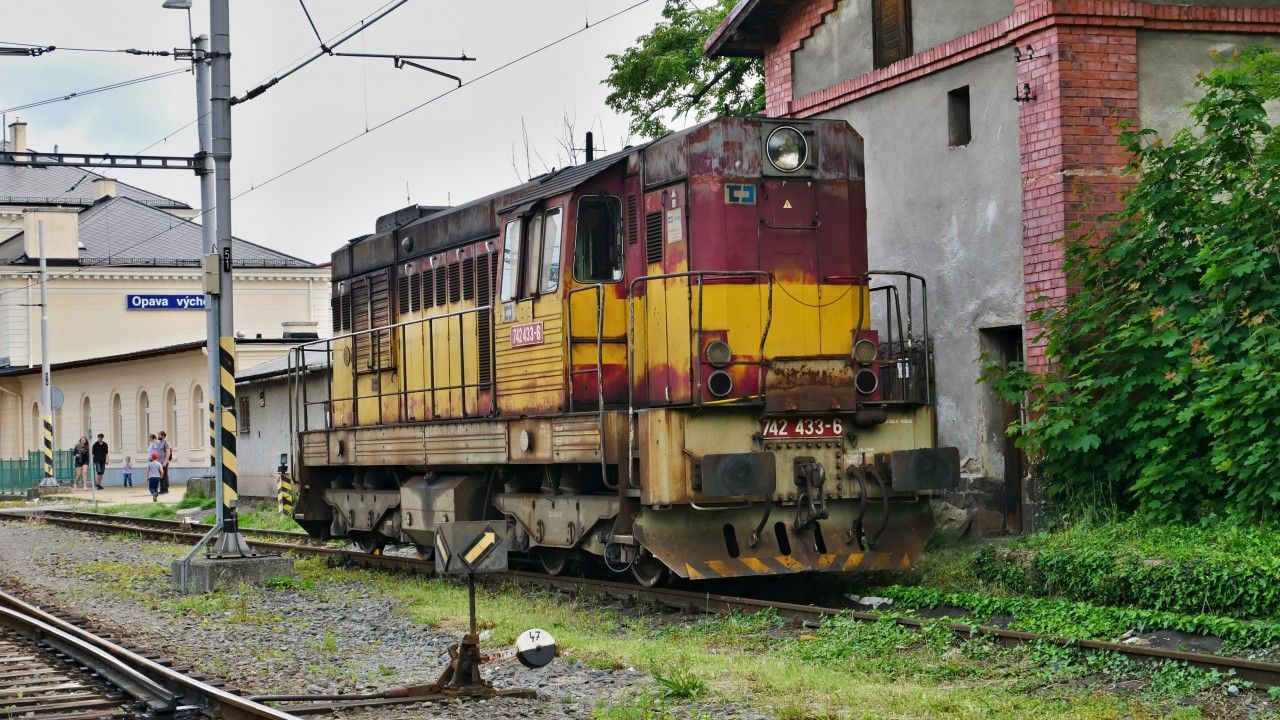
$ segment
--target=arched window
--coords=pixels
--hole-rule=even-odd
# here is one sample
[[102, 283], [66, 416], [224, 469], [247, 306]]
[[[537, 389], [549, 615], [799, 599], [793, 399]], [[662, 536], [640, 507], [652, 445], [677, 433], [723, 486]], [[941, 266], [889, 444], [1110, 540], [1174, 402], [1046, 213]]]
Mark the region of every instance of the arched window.
[[204, 394], [201, 386], [195, 385], [192, 392], [191, 409], [191, 417], [192, 447], [198, 448], [206, 445], [208, 441], [201, 441], [208, 436], [208, 412], [205, 406]]
[[172, 447], [178, 447], [179, 440], [178, 425], [178, 409], [176, 396], [176, 392], [172, 387], [166, 391], [164, 405], [165, 410], [163, 419], [164, 429], [167, 434], [167, 439]]
[[120, 394], [116, 393], [112, 395], [111, 408], [111, 430], [113, 442], [118, 443], [122, 452], [126, 446], [123, 430], [123, 422], [122, 403]]
[[32, 403], [31, 420], [31, 445], [32, 449], [39, 450], [43, 447], [43, 442], [42, 423], [39, 403]]
[[145, 390], [139, 393], [137, 408], [137, 424], [138, 438], [137, 447], [143, 449], [147, 448], [149, 435], [154, 431], [151, 428], [151, 418], [149, 398]]
[[[94, 426], [91, 411], [91, 403], [90, 399], [87, 395], [82, 399], [81, 408], [81, 426], [84, 432], [105, 432], [102, 428]], [[113, 437], [111, 442], [116, 442]]]

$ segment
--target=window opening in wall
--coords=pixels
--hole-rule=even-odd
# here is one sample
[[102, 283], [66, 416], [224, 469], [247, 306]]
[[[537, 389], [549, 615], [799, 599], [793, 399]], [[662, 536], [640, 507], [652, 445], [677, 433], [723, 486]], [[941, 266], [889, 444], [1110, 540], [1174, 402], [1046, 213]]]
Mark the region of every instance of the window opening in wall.
[[[81, 424], [85, 432], [93, 429], [90, 397], [86, 396], [82, 399], [81, 416]], [[111, 442], [118, 442], [118, 438], [113, 438]]]
[[239, 434], [248, 434], [250, 430], [250, 402], [248, 396], [241, 396], [239, 399], [240, 411], [237, 420]]
[[202, 447], [201, 438], [208, 435], [207, 426], [208, 422], [207, 417], [208, 413], [205, 402], [202, 386], [195, 385], [192, 392], [191, 409], [192, 447]]
[[873, 10], [873, 48], [874, 64], [876, 68], [884, 67], [912, 55], [910, 0], [872, 0]]
[[138, 440], [137, 447], [142, 448], [147, 448], [149, 436], [152, 432], [151, 423], [149, 399], [148, 395], [144, 390], [139, 394], [137, 418]]
[[112, 423], [112, 436], [115, 440], [123, 449], [124, 445], [122, 402], [119, 393], [113, 395], [111, 403]]
[[168, 442], [173, 446], [178, 446], [179, 429], [178, 414], [178, 407], [176, 395], [176, 391], [171, 387], [166, 393], [165, 398], [165, 411], [164, 422], [167, 427], [163, 428], [166, 432]]
[[621, 205], [618, 198], [610, 196], [585, 196], [579, 199], [574, 253], [574, 277], [580, 282], [614, 282], [622, 279], [623, 240], [621, 218]]
[[970, 89], [968, 85], [948, 91], [948, 115], [949, 147], [961, 147], [969, 144], [971, 137], [971, 122]]

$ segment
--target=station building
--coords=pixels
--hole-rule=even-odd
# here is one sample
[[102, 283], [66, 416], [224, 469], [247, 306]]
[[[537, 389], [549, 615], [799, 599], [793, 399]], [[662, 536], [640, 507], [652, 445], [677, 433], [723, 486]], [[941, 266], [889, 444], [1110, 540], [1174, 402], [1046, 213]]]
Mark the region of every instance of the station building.
[[978, 382], [983, 352], [996, 362], [1024, 359], [1031, 368], [1045, 367], [1044, 346], [1026, 317], [1042, 298], [1061, 298], [1067, 291], [1061, 243], [1071, 225], [1121, 208], [1118, 192], [1133, 181], [1122, 172], [1129, 159], [1116, 143], [1125, 119], [1168, 135], [1189, 122], [1184, 104], [1196, 98], [1196, 73], [1213, 67], [1213, 54], [1280, 40], [1280, 0], [740, 0], [705, 45], [711, 55], [763, 58], [767, 116], [847, 119], [864, 138], [870, 265], [876, 269], [909, 269], [928, 278], [930, 319], [936, 350], [939, 441], [961, 449], [965, 484], [955, 501], [977, 509], [984, 531], [1019, 530], [1034, 524], [1038, 510], [1037, 488], [1025, 477], [1023, 461], [1003, 430], [1022, 410], [1002, 403]]
[[[39, 447], [41, 341], [38, 226], [43, 222], [48, 274], [48, 304], [52, 384], [63, 392], [63, 406], [54, 413], [55, 447], [68, 450], [81, 435], [105, 434], [110, 450], [108, 482], [115, 481], [124, 456], [144, 467], [147, 435], [164, 428], [175, 450], [171, 473], [176, 478], [205, 473], [209, 465], [207, 404], [210, 394], [204, 345], [207, 336], [201, 280], [202, 237], [196, 208], [81, 168], [0, 165], [0, 458], [20, 457]], [[233, 243], [238, 368], [247, 368], [285, 355], [289, 346], [330, 333], [328, 268], [238, 238]], [[10, 124], [4, 149], [30, 151], [26, 122]]]

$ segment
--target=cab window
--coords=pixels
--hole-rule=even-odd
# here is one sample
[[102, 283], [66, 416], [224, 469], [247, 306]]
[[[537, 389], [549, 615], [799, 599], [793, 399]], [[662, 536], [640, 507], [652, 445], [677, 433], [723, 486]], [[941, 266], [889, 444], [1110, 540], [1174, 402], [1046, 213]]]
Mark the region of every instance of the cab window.
[[579, 199], [575, 240], [574, 265], [574, 278], [580, 282], [614, 282], [622, 279], [623, 269], [623, 238], [621, 218], [621, 203], [618, 197], [601, 195], [597, 196], [584, 196]]
[[514, 300], [517, 295], [517, 284], [521, 245], [521, 220], [517, 219], [507, 223], [504, 241], [502, 268], [502, 286], [500, 299], [504, 302]]
[[558, 207], [550, 210], [546, 213], [543, 228], [543, 246], [542, 253], [540, 291], [545, 294], [557, 291], [560, 268], [561, 240], [561, 211]]
[[543, 216], [540, 212], [527, 218], [526, 224], [522, 279], [519, 295], [522, 298], [533, 296], [538, 286], [538, 274], [542, 240]]

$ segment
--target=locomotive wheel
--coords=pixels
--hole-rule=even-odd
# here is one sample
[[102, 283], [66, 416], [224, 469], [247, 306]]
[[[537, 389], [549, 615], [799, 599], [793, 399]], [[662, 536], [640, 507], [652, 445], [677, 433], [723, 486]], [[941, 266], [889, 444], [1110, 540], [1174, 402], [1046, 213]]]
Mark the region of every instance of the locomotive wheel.
[[666, 584], [670, 577], [669, 570], [665, 565], [646, 550], [642, 549], [639, 555], [632, 564], [632, 575], [641, 586], [648, 588], [657, 587]]
[[387, 543], [387, 539], [377, 534], [371, 534], [363, 533], [355, 534], [353, 533], [351, 537], [352, 544], [361, 552], [374, 555], [381, 555]]
[[565, 574], [570, 568], [571, 561], [567, 553], [561, 550], [546, 549], [542, 549], [537, 552], [538, 558], [543, 569], [548, 575], [557, 576]]

